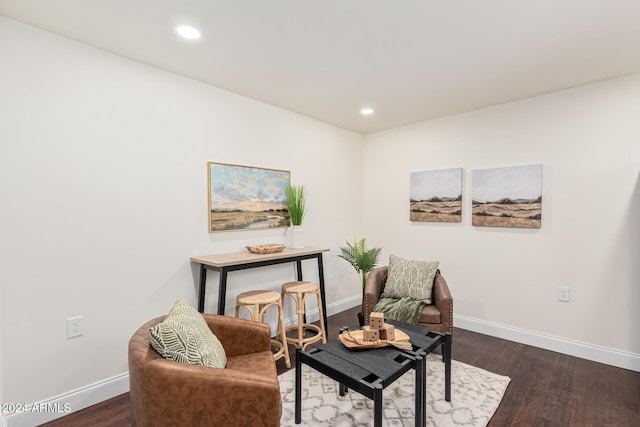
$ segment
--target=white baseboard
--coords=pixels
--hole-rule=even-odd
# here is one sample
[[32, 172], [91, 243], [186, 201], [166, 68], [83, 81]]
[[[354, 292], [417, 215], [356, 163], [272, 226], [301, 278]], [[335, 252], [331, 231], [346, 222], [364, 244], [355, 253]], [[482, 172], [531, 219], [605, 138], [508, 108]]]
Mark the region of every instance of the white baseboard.
[[[78, 389], [57, 397], [51, 398], [30, 406], [25, 411], [7, 414], [3, 414], [2, 427], [30, 427], [52, 421], [56, 419], [125, 393], [129, 391], [129, 373], [122, 374]], [[358, 295], [327, 305], [327, 317], [341, 312], [361, 304], [361, 296]], [[312, 322], [319, 320], [319, 312], [317, 308], [308, 310], [307, 321]], [[285, 318], [285, 325], [297, 324], [297, 317]]]
[[[538, 333], [491, 322], [454, 314], [454, 326], [463, 329], [536, 347], [561, 353], [626, 369], [640, 372], [640, 354], [636, 354], [612, 349], [572, 340]], [[453, 342], [455, 346], [455, 336]]]
[[[346, 299], [327, 305], [327, 311], [326, 316], [328, 317], [355, 307], [361, 305], [362, 301], [362, 295], [356, 295]], [[314, 322], [319, 320], [319, 312], [317, 308], [311, 308], [306, 312], [307, 322]], [[285, 325], [288, 326], [298, 324], [298, 319], [296, 315], [285, 318]]]
[[91, 406], [129, 391], [129, 376], [127, 372], [123, 374], [80, 388], [65, 394], [36, 403], [28, 405], [21, 411], [8, 414], [4, 414], [3, 427], [30, 427], [52, 421], [56, 419]]

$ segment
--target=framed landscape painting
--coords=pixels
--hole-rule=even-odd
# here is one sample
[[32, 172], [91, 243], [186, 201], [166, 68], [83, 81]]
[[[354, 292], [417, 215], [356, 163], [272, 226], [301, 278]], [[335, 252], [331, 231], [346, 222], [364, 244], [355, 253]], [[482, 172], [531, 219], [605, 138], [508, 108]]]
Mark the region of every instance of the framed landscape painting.
[[208, 212], [209, 232], [250, 230], [281, 227], [288, 227], [290, 222], [285, 195], [285, 188], [290, 185], [290, 171], [208, 162]]
[[462, 168], [451, 169], [411, 172], [410, 197], [410, 220], [418, 222], [461, 222], [462, 214]]
[[472, 225], [479, 226], [540, 228], [542, 215], [542, 164], [478, 170], [473, 170], [472, 199]]

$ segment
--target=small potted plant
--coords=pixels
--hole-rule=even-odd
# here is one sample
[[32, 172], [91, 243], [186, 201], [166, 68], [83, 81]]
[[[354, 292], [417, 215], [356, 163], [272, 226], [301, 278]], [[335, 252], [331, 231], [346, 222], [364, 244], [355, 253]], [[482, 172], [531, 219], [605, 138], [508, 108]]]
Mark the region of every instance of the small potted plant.
[[305, 190], [303, 186], [291, 186], [291, 185], [285, 188], [285, 195], [287, 204], [287, 208], [292, 226], [291, 243], [291, 248], [303, 248], [303, 230], [301, 226], [306, 213], [306, 207]]
[[361, 276], [362, 282], [362, 290], [364, 290], [367, 275], [377, 264], [379, 255], [382, 249], [383, 248], [375, 248], [367, 249], [366, 244], [366, 238], [362, 238], [362, 239], [352, 244], [346, 240], [346, 247], [340, 247], [341, 252], [338, 256], [348, 261]]
[[[376, 267], [378, 261], [378, 257], [382, 249], [376, 247], [368, 249], [366, 246], [366, 239], [362, 237], [362, 239], [351, 244], [350, 242], [346, 241], [346, 247], [340, 247], [341, 252], [338, 256], [348, 261], [361, 276], [362, 284], [362, 292], [364, 293], [365, 284], [367, 275], [372, 269]], [[362, 327], [363, 321], [362, 313], [358, 313], [360, 324]]]

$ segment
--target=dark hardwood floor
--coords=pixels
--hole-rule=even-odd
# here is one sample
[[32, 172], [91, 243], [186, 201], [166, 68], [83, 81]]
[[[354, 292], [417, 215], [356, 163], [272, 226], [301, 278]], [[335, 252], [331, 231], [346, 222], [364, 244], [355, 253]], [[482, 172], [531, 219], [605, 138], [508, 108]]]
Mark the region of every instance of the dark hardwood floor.
[[[489, 424], [490, 427], [503, 426], [610, 426], [615, 427], [640, 426], [640, 373], [585, 360], [456, 328], [453, 335], [453, 359], [510, 377], [511, 382], [499, 407]], [[128, 394], [124, 394], [43, 425], [47, 427], [76, 427], [95, 426], [114, 427], [131, 425]], [[329, 317], [328, 338], [337, 338], [339, 327], [357, 328], [357, 314], [359, 307]], [[277, 362], [279, 374], [286, 371], [283, 359]]]

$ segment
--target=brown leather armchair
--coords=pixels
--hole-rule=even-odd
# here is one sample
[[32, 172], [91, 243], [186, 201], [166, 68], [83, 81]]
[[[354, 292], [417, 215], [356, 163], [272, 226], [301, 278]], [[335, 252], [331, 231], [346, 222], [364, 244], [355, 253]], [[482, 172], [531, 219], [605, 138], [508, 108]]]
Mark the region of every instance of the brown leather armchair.
[[150, 345], [148, 329], [163, 320], [165, 316], [159, 317], [144, 324], [130, 339], [128, 356], [130, 380], [130, 395], [133, 425], [138, 426], [279, 426], [282, 408], [280, 389], [274, 359], [270, 349], [270, 330], [267, 324], [231, 317], [203, 314], [207, 324], [223, 345], [227, 356], [226, 368], [213, 368], [190, 365], [164, 359]]
[[[441, 332], [453, 333], [453, 302], [451, 294], [447, 284], [445, 280], [438, 270], [434, 279], [432, 295], [433, 304], [424, 307], [420, 315], [418, 325], [430, 330]], [[386, 284], [388, 275], [388, 266], [373, 269], [368, 275], [365, 284], [362, 306], [362, 311], [364, 319], [364, 325], [369, 324], [369, 316], [380, 298]]]

